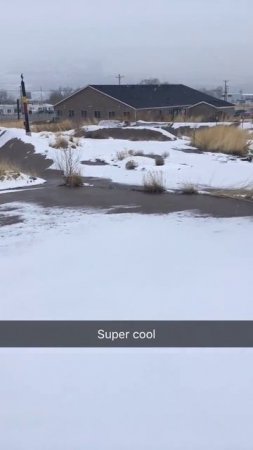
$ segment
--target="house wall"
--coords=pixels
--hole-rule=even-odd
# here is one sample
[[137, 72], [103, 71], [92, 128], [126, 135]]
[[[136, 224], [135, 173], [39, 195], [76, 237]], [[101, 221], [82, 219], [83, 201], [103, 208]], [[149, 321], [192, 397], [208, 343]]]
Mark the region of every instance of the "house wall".
[[152, 121], [162, 121], [173, 120], [174, 117], [180, 114], [184, 114], [185, 108], [183, 107], [176, 107], [174, 108], [166, 108], [158, 109], [160, 108], [153, 109], [137, 110], [137, 120]]
[[[60, 119], [65, 119], [69, 118], [73, 120], [91, 120], [95, 119], [99, 120], [114, 119], [135, 121], [135, 111], [134, 109], [115, 100], [89, 87], [79, 92], [55, 106], [55, 111]], [[99, 112], [100, 117], [97, 117], [97, 112]]]
[[234, 109], [233, 107], [229, 108], [216, 108], [211, 105], [205, 104], [206, 103], [202, 103], [188, 108], [187, 113], [188, 116], [192, 116], [195, 117], [200, 116], [204, 118], [205, 120], [210, 121], [215, 121], [218, 117], [218, 120], [221, 120], [226, 116], [232, 115], [234, 113]]
[[220, 112], [226, 116], [230, 116], [234, 115], [235, 111], [235, 107], [232, 107], [228, 108], [221, 108], [218, 110], [222, 111]]
[[221, 114], [219, 112], [216, 108], [210, 105], [203, 103], [188, 108], [187, 113], [188, 116], [198, 117], [197, 116], [205, 118], [205, 120], [210, 121], [215, 121], [217, 117], [219, 118]]
[[61, 120], [70, 118], [75, 121], [86, 120], [90, 121], [94, 120], [106, 120], [111, 119], [135, 121], [135, 120], [156, 121], [165, 121], [172, 120], [177, 115], [187, 113], [188, 116], [203, 116], [204, 120], [216, 120], [217, 115], [221, 119], [223, 115], [222, 111], [210, 105], [203, 103], [187, 108], [187, 106], [166, 108], [157, 108], [141, 110], [136, 110], [90, 87], [87, 87], [55, 106], [55, 112]]

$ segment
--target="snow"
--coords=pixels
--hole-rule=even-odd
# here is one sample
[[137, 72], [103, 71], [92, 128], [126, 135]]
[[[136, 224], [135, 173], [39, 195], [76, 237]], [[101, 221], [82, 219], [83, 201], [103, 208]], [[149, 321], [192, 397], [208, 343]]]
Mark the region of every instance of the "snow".
[[251, 292], [251, 269], [253, 262], [252, 248], [253, 240], [252, 219], [225, 219], [195, 218], [188, 213], [152, 216], [133, 214], [98, 214], [91, 211], [87, 214], [81, 210], [43, 209], [35, 206], [17, 205], [17, 209], [6, 212], [7, 205], [0, 208], [0, 213], [23, 217], [25, 222], [0, 228], [1, 317], [5, 319], [67, 319], [248, 319], [253, 319], [253, 306]]
[[[136, 124], [139, 128], [139, 125], [144, 125], [142, 126], [149, 127], [154, 126], [157, 128], [170, 126], [175, 129], [183, 127], [197, 128], [202, 127], [213, 127], [217, 125], [216, 122], [185, 122], [187, 121], [181, 122], [153, 122], [141, 121], [137, 121]], [[232, 124], [232, 122], [218, 122], [218, 125], [228, 125], [228, 126]]]
[[45, 183], [45, 180], [37, 177], [32, 177], [32, 176], [21, 173], [17, 176], [13, 177], [11, 174], [7, 174], [7, 175], [4, 179], [0, 179], [0, 194], [2, 193], [6, 193], [7, 190], [23, 187], [32, 186]]
[[[188, 138], [178, 139], [171, 141], [132, 141], [116, 139], [94, 139], [74, 138], [78, 146], [76, 150], [81, 161], [94, 161], [99, 158], [108, 164], [103, 166], [80, 164], [80, 170], [84, 176], [89, 177], [107, 178], [119, 183], [142, 186], [145, 172], [150, 171], [157, 171], [162, 172], [168, 190], [181, 188], [186, 184], [192, 184], [201, 190], [212, 188], [220, 189], [225, 188], [231, 189], [236, 188], [251, 188], [253, 183], [253, 165], [248, 162], [222, 154], [205, 153], [201, 154], [194, 153]], [[0, 145], [15, 137], [33, 145], [36, 151], [52, 159], [57, 163], [59, 151], [49, 146], [55, 140], [55, 134], [47, 132], [39, 133], [32, 133], [32, 136], [26, 136], [23, 130], [9, 129], [0, 139]], [[143, 152], [144, 157], [130, 157], [138, 163], [138, 168], [130, 171], [125, 169], [126, 160], [118, 161], [117, 154], [123, 151]], [[165, 160], [165, 165], [157, 167], [154, 160], [147, 156], [151, 154], [163, 155], [165, 151], [170, 154]], [[72, 130], [61, 134], [68, 137], [72, 134]], [[97, 126], [91, 126], [87, 129], [100, 128]], [[163, 134], [171, 135], [163, 130]], [[157, 131], [155, 127], [148, 128]], [[50, 167], [55, 168], [56, 164]]]
[[33, 350], [1, 349], [0, 396], [1, 400], [0, 421], [0, 447], [6, 450], [67, 450], [71, 449], [114, 450], [162, 450], [170, 448], [180, 450], [212, 450], [237, 449], [252, 450], [252, 405], [253, 399], [252, 380], [253, 376], [252, 361], [253, 353], [251, 349], [221, 350], [171, 350], [167, 349], [115, 350], [74, 350]]
[[[196, 217], [188, 213], [166, 215], [108, 214], [74, 209], [46, 208], [27, 204], [11, 203], [0, 206], [0, 214], [10, 216], [19, 214], [24, 222], [0, 228], [0, 267], [1, 289], [0, 303], [1, 319], [225, 319], [253, 319], [253, 310], [251, 290], [253, 254], [252, 218], [220, 219]], [[252, 424], [253, 380], [252, 349], [9, 349], [0, 349], [0, 448], [7, 450], [61, 450], [78, 449], [107, 450], [157, 449], [223, 450], [229, 448], [251, 450]]]

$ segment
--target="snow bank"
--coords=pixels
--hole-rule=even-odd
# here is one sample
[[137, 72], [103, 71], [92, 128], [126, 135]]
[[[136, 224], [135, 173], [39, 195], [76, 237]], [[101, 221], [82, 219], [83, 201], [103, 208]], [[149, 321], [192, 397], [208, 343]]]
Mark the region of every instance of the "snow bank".
[[22, 187], [25, 187], [32, 186], [45, 183], [45, 180], [37, 177], [35, 177], [21, 173], [17, 176], [13, 177], [12, 175], [8, 175], [8, 174], [2, 179], [0, 179], [0, 194], [2, 193], [6, 193], [6, 190], [14, 189]]
[[38, 207], [25, 205], [7, 214], [20, 215], [24, 218], [24, 223], [3, 227], [0, 231], [1, 317], [7, 319], [138, 319], [253, 319], [253, 307], [251, 291], [251, 274], [253, 261], [252, 248], [253, 242], [252, 219], [223, 219], [195, 218], [184, 213], [161, 216], [153, 216], [126, 214], [117, 215], [85, 214], [81, 211], [53, 209], [44, 210]]
[[[98, 159], [103, 160], [108, 164], [103, 166], [80, 164], [80, 169], [85, 177], [108, 178], [118, 183], [143, 186], [143, 177], [146, 170], [162, 171], [168, 190], [181, 188], [186, 184], [194, 184], [202, 190], [210, 188], [241, 188], [253, 185], [253, 164], [227, 155], [213, 153], [194, 153], [194, 149], [190, 146], [190, 138], [178, 139], [171, 141], [131, 141], [116, 139], [89, 139], [79, 138], [77, 151], [81, 161], [94, 161]], [[23, 130], [8, 130], [0, 139], [0, 145], [10, 139], [15, 137], [34, 146], [36, 152], [56, 161], [60, 150], [56, 150], [50, 147], [55, 137], [55, 133], [32, 133], [32, 136], [26, 136]], [[123, 151], [143, 152], [145, 158], [138, 160], [138, 168], [131, 171], [125, 170], [125, 164], [118, 161], [117, 154]], [[170, 157], [166, 157], [164, 166], [156, 167], [154, 159], [149, 160], [145, 157], [151, 154], [162, 155], [167, 152]], [[60, 133], [68, 138], [72, 132]], [[90, 126], [89, 129], [98, 129], [98, 126]], [[197, 125], [187, 123], [183, 125]], [[214, 122], [207, 125], [214, 126]], [[163, 130], [166, 135], [171, 134]], [[155, 127], [149, 128], [158, 131]], [[173, 124], [176, 126], [181, 124]]]
[[[25, 222], [0, 228], [0, 266], [1, 288], [0, 303], [1, 319], [243, 319], [253, 319], [252, 285], [253, 242], [252, 219], [224, 219], [196, 218], [184, 213], [165, 216], [88, 214], [78, 210], [44, 209], [30, 205], [11, 204], [0, 207], [0, 214], [20, 214]], [[0, 349], [0, 448], [11, 450], [30, 448], [38, 450], [101, 449], [109, 450], [156, 449], [222, 450], [231, 448], [251, 450], [252, 434], [252, 405], [253, 349]], [[14, 206], [16, 210], [7, 212], [8, 206]]]

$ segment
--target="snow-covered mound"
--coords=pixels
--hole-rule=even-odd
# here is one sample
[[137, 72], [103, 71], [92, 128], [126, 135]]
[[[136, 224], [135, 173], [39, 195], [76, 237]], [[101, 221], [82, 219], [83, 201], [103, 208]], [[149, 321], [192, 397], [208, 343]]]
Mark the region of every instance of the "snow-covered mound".
[[0, 176], [0, 194], [3, 190], [5, 191], [11, 189], [30, 186], [36, 185], [40, 184], [45, 183], [45, 180], [40, 178], [25, 174], [20, 172], [10, 171], [3, 174], [5, 175]]
[[[202, 153], [190, 146], [190, 137], [176, 138], [167, 131], [157, 128], [152, 124], [139, 123], [139, 127], [132, 127], [132, 129], [143, 128], [161, 133], [174, 140], [156, 141], [139, 141], [124, 139], [101, 139], [80, 137], [76, 138], [74, 130], [59, 133], [68, 141], [69, 148], [76, 147], [73, 151], [77, 153], [80, 160], [80, 172], [86, 177], [106, 178], [118, 183], [142, 186], [145, 173], [149, 171], [160, 171], [166, 184], [166, 189], [181, 189], [186, 185], [194, 185], [200, 190], [212, 188], [219, 189], [235, 189], [253, 186], [253, 163], [243, 161], [239, 158], [219, 153], [206, 152]], [[34, 146], [35, 152], [43, 155], [53, 160], [52, 170], [56, 168], [60, 150], [53, 148], [56, 134], [51, 132], [34, 133], [30, 136], [26, 136], [24, 130], [16, 129], [8, 129], [0, 138], [0, 147], [9, 140], [16, 138]], [[132, 170], [126, 170], [126, 164], [130, 156], [136, 163], [136, 168]], [[155, 155], [163, 156], [164, 164], [156, 167]], [[104, 128], [98, 125], [86, 126], [85, 130], [92, 131]], [[104, 164], [89, 164], [97, 160], [104, 162]], [[126, 156], [122, 159], [118, 158], [122, 151]], [[184, 126], [193, 126], [193, 124], [184, 123]], [[214, 126], [213, 123], [203, 125]], [[201, 125], [195, 123], [194, 127]]]

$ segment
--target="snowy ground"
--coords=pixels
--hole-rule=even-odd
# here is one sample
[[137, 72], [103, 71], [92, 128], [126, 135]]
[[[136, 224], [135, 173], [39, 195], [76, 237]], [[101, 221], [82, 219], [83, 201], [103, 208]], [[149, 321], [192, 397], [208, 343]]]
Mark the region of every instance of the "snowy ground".
[[[34, 205], [10, 203], [0, 206], [0, 215], [20, 216], [24, 222], [0, 227], [0, 319], [253, 319], [252, 285], [253, 239], [252, 218], [219, 219], [196, 217], [188, 213], [166, 215], [110, 214], [68, 209], [44, 209]], [[6, 450], [85, 450], [163, 450], [168, 448], [179, 450], [251, 450], [252, 436], [253, 373], [252, 350], [143, 349], [71, 350], [0, 349], [0, 448]], [[84, 175], [108, 176], [117, 181], [141, 183], [142, 170], [130, 174], [122, 167], [113, 167], [112, 162], [118, 151], [135, 149], [160, 154], [167, 150], [170, 154], [164, 169], [170, 182], [169, 187], [178, 187], [183, 181], [217, 185], [240, 184], [252, 179], [252, 164], [229, 160], [221, 155], [182, 153], [176, 147], [188, 149], [186, 140], [167, 142], [136, 142], [88, 139], [80, 141], [81, 160], [107, 158], [109, 166], [84, 166]], [[50, 133], [26, 137], [21, 129], [5, 132], [1, 139], [20, 138], [34, 145], [37, 152], [53, 157], [56, 151], [48, 146], [53, 137]], [[143, 157], [144, 168], [150, 167], [153, 160]]]
[[251, 274], [253, 262], [252, 247], [253, 243], [252, 220], [247, 218], [225, 219], [198, 218], [185, 213], [167, 215], [151, 216], [132, 214], [108, 215], [82, 211], [56, 209], [52, 210], [33, 206], [15, 205], [19, 208], [5, 213], [8, 204], [0, 207], [0, 213], [15, 215], [20, 214], [24, 219], [24, 223], [6, 226], [0, 229], [1, 317], [5, 319], [181, 319], [253, 319], [253, 307], [251, 291]]
[[21, 173], [18, 176], [14, 176], [10, 173], [11, 174], [7, 174], [5, 178], [0, 180], [0, 194], [2, 193], [6, 193], [6, 190], [18, 188], [23, 187], [33, 186], [35, 185], [42, 184], [46, 181], [42, 179], [37, 177], [32, 177], [32, 176]]
[[0, 354], [0, 397], [1, 401], [0, 418], [0, 447], [5, 450], [79, 450], [83, 449], [102, 450], [162, 450], [167, 449], [188, 450], [252, 450], [252, 441], [253, 367], [252, 363], [253, 351], [244, 349], [230, 350], [117, 350], [7, 350], [1, 349]]
[[[103, 160], [107, 165], [100, 165], [80, 164], [80, 170], [84, 176], [90, 177], [108, 178], [115, 182], [134, 185], [143, 185], [144, 177], [148, 172], [162, 172], [167, 189], [180, 189], [186, 185], [193, 184], [200, 190], [211, 188], [253, 188], [253, 164], [236, 158], [220, 154], [206, 153], [202, 154], [194, 153], [188, 138], [178, 139], [164, 130], [159, 130], [174, 140], [168, 141], [133, 141], [114, 139], [95, 139], [73, 138], [78, 147], [74, 151], [82, 161], [88, 161]], [[56, 169], [59, 159], [59, 151], [49, 146], [55, 142], [55, 133], [33, 133], [31, 137], [25, 135], [23, 130], [13, 129], [6, 131], [4, 135], [0, 137], [0, 146], [12, 138], [18, 138], [35, 146], [35, 151], [52, 159], [56, 164], [51, 167]], [[154, 158], [149, 157], [153, 155], [167, 155], [164, 166], [156, 166]], [[139, 166], [134, 170], [126, 170], [125, 165], [128, 160], [134, 160]], [[117, 158], [120, 152], [125, 152], [125, 158], [121, 161]], [[132, 156], [130, 152], [143, 152], [142, 156]], [[64, 134], [68, 139], [73, 132], [65, 132]], [[152, 126], [144, 126], [152, 130], [158, 130]], [[98, 126], [90, 126], [89, 129], [98, 129]], [[197, 126], [202, 124], [193, 124]]]
[[[253, 307], [251, 291], [252, 253], [253, 236], [251, 219], [215, 219], [194, 217], [188, 213], [153, 216], [130, 214], [110, 215], [74, 210], [48, 209], [22, 204], [11, 204], [0, 207], [0, 214], [20, 215], [25, 222], [0, 228], [0, 266], [1, 290], [0, 303], [1, 319], [253, 319]], [[251, 449], [252, 423], [253, 350], [141, 349], [80, 350], [48, 349], [0, 349], [0, 448], [7, 450], [67, 450], [71, 449], [114, 450], [162, 450], [166, 448], [198, 450]], [[18, 208], [8, 212], [8, 206]]]

